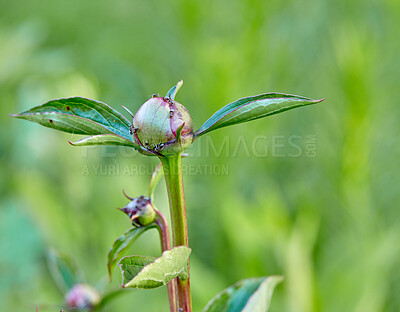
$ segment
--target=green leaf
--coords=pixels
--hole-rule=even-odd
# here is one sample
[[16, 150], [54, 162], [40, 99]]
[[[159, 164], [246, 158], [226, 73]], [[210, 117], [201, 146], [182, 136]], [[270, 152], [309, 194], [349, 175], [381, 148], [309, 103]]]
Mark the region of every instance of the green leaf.
[[183, 84], [183, 80], [180, 80], [177, 84], [177, 85], [172, 87], [167, 93], [165, 97], [167, 98], [171, 98], [169, 99], [174, 100], [176, 94], [179, 90]]
[[87, 137], [75, 142], [69, 142], [71, 145], [76, 146], [100, 145], [120, 145], [134, 148], [135, 149], [140, 149], [141, 147], [132, 141], [126, 139], [122, 137], [111, 134], [101, 134], [103, 135], [98, 135]]
[[247, 302], [242, 312], [263, 312], [268, 311], [271, 301], [272, 296], [275, 286], [283, 280], [283, 277], [279, 276], [272, 276], [264, 279], [264, 280], [258, 288], [253, 294]]
[[75, 285], [84, 282], [84, 277], [82, 271], [78, 267], [76, 263], [70, 257], [55, 250], [52, 249], [47, 252], [47, 261], [50, 273], [54, 281], [62, 293], [65, 293], [69, 290]]
[[212, 115], [195, 133], [195, 138], [214, 130], [231, 125], [237, 124], [253, 120], [275, 114], [298, 107], [317, 103], [323, 100], [315, 100], [299, 96], [277, 93], [268, 93], [260, 95], [242, 98], [225, 106]]
[[156, 227], [153, 225], [144, 227], [132, 228], [127, 231], [121, 236], [115, 240], [113, 244], [108, 253], [108, 258], [107, 265], [110, 281], [112, 277], [112, 271], [116, 264], [118, 260], [129, 246], [142, 234], [146, 231], [150, 229]]
[[268, 277], [256, 278], [242, 280], [235, 284], [225, 289], [212, 299], [203, 310], [203, 312], [263, 312], [268, 311], [273, 291], [276, 285], [284, 279], [280, 276], [272, 276]]
[[40, 106], [38, 106], [19, 114], [11, 115], [13, 117], [24, 119], [41, 124], [41, 125], [69, 133], [89, 135], [112, 134], [119, 136], [127, 140], [132, 141], [132, 137], [129, 131], [130, 122], [117, 111], [105, 104], [97, 101], [80, 97], [67, 98], [52, 100]]
[[163, 175], [164, 174], [162, 165], [160, 162], [155, 168], [153, 172], [149, 186], [149, 197], [152, 201], [154, 193], [155, 189]]
[[123, 287], [141, 288], [143, 289], [156, 288], [165, 285], [174, 278], [179, 276], [183, 279], [187, 279], [187, 264], [191, 249], [185, 246], [178, 246], [164, 252], [161, 257], [157, 258], [142, 256], [130, 256], [122, 258], [119, 263], [123, 276]]
[[[126, 284], [135, 278], [144, 267], [152, 263], [157, 259], [156, 257], [146, 256], [129, 256], [122, 258], [119, 263], [119, 265], [121, 269], [123, 277], [123, 281], [122, 282], [124, 286], [122, 287], [126, 287], [125, 283]], [[152, 288], [150, 287], [144, 287], [147, 288]]]

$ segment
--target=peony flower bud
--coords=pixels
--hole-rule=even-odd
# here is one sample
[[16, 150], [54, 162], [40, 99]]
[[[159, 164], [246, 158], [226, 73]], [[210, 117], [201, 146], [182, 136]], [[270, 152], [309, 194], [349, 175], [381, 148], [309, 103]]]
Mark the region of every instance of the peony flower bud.
[[150, 199], [144, 196], [141, 196], [136, 198], [128, 198], [132, 201], [125, 207], [119, 209], [126, 213], [132, 221], [132, 225], [140, 227], [141, 226], [145, 226], [150, 224], [155, 220], [156, 212], [150, 201]]
[[131, 128], [131, 132], [136, 143], [144, 149], [139, 152], [148, 155], [173, 155], [181, 152], [191, 145], [193, 138], [193, 123], [189, 113], [185, 107], [179, 103], [169, 98], [157, 97], [153, 97], [143, 104], [134, 116]]
[[85, 284], [77, 284], [66, 294], [65, 298], [66, 304], [68, 308], [84, 309], [88, 309], [90, 310], [99, 304], [101, 300], [101, 297], [97, 290], [90, 286]]

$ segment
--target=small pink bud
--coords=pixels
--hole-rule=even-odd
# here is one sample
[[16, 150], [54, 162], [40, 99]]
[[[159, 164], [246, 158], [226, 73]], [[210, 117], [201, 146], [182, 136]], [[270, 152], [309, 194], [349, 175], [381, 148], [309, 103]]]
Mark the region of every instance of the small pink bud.
[[91, 309], [100, 303], [101, 297], [97, 290], [90, 286], [85, 284], [77, 284], [66, 294], [65, 298], [66, 304], [68, 308], [87, 309]]
[[179, 153], [191, 145], [193, 138], [193, 123], [189, 113], [185, 107], [179, 103], [169, 98], [157, 97], [153, 97], [142, 105], [133, 118], [132, 131], [135, 142], [143, 147], [142, 153], [148, 155], [170, 155]]
[[136, 226], [145, 226], [150, 224], [154, 221], [156, 214], [155, 210], [151, 203], [150, 199], [144, 196], [142, 196], [135, 198], [130, 198], [131, 202], [125, 207], [119, 209], [128, 215], [131, 220], [132, 224]]

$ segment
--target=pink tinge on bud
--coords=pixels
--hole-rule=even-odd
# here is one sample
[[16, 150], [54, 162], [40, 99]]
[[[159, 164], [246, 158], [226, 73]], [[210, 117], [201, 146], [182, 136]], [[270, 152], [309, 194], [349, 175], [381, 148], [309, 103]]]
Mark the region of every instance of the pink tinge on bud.
[[150, 199], [142, 195], [136, 198], [134, 198], [128, 203], [126, 207], [117, 208], [128, 215], [131, 220], [132, 224], [136, 226], [144, 226], [149, 224], [153, 222], [155, 217], [155, 210], [151, 203]]
[[[158, 97], [154, 97], [144, 103], [136, 113], [132, 121], [133, 137], [136, 143], [140, 145], [145, 153], [160, 155], [164, 155], [180, 153], [192, 143], [193, 135], [193, 123], [189, 113], [185, 107], [179, 103], [168, 98]], [[176, 134], [179, 129], [180, 135]]]
[[79, 309], [92, 308], [99, 304], [101, 297], [99, 293], [92, 287], [88, 285], [84, 284], [77, 284], [67, 293], [65, 298], [66, 304], [68, 308], [77, 308]]
[[120, 210], [128, 215], [128, 216], [131, 220], [132, 222], [136, 215], [136, 209], [127, 207], [122, 207], [124, 208], [117, 208]]

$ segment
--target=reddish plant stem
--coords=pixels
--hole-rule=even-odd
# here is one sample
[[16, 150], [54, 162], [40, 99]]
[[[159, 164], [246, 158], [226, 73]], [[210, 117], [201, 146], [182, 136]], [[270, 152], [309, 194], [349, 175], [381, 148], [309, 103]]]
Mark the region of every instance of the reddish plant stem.
[[[156, 215], [155, 222], [157, 225], [159, 231], [161, 243], [161, 247], [163, 252], [171, 249], [170, 237], [169, 232], [168, 224], [163, 214], [156, 210]], [[170, 309], [171, 312], [178, 312], [177, 303], [177, 277], [168, 283], [167, 287]]]
[[[183, 185], [183, 181], [181, 163], [181, 153], [173, 156], [160, 157], [163, 166], [165, 179], [168, 193], [171, 217], [171, 221], [173, 238], [173, 247], [185, 245], [188, 246], [188, 237], [187, 222], [185, 201]], [[179, 303], [178, 311], [187, 312], [192, 312], [190, 289], [189, 270], [189, 263], [188, 265], [188, 278], [185, 280], [178, 278], [177, 283], [178, 304]]]

